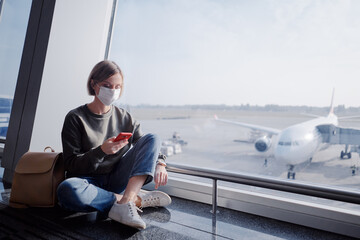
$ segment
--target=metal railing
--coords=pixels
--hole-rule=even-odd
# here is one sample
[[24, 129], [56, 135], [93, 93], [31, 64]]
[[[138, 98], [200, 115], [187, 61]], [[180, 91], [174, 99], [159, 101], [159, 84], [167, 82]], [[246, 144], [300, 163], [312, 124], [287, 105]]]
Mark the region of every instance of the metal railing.
[[218, 180], [223, 181], [259, 187], [269, 189], [282, 191], [328, 199], [351, 203], [360, 204], [360, 192], [351, 191], [343, 189], [318, 185], [309, 184], [292, 180], [284, 180], [266, 177], [264, 176], [241, 173], [237, 173], [222, 171], [206, 168], [202, 168], [171, 163], [167, 163], [167, 170], [170, 172], [200, 177], [208, 178], [213, 180], [212, 195], [212, 213], [216, 213], [217, 209], [217, 199], [218, 193], [217, 182]]

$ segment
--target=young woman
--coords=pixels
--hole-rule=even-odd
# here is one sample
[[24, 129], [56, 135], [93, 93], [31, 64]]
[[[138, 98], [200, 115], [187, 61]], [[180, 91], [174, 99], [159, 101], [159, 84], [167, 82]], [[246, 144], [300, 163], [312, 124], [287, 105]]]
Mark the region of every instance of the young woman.
[[[165, 206], [171, 203], [171, 198], [165, 193], [158, 191], [149, 191], [140, 190], [142, 186], [154, 180], [156, 189], [160, 186], [166, 184], [168, 175], [166, 169], [165, 157], [159, 153], [160, 143], [156, 135], [151, 134], [143, 135], [140, 129], [139, 123], [135, 121], [129, 113], [111, 104], [122, 95], [124, 82], [122, 71], [115, 62], [104, 60], [95, 65], [90, 74], [87, 85], [89, 94], [94, 96], [93, 101], [69, 112], [65, 119], [62, 132], [63, 155], [65, 163], [66, 180], [59, 185], [57, 192], [60, 205], [69, 210], [86, 212], [96, 210], [103, 213], [107, 213], [110, 218], [124, 224], [141, 229], [145, 229], [146, 225], [137, 212], [139, 208]], [[132, 133], [132, 137], [127, 140], [115, 141], [116, 136], [121, 132]]]

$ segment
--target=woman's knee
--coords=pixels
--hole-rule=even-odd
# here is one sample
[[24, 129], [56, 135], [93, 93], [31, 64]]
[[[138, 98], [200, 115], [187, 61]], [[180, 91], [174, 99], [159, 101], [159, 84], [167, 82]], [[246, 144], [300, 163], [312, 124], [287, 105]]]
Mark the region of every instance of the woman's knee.
[[145, 135], [141, 138], [145, 144], [146, 143], [147, 143], [152, 145], [157, 148], [158, 147], [160, 146], [160, 139], [158, 135], [157, 134], [149, 133]]
[[103, 212], [109, 211], [111, 207], [116, 199], [115, 195], [113, 193], [100, 188], [88, 182], [88, 180], [79, 178], [69, 178], [61, 183], [57, 189], [58, 195], [58, 199], [61, 206], [69, 210], [80, 212], [87, 212], [97, 210]]
[[70, 178], [65, 180], [58, 186], [57, 191], [58, 200], [61, 206], [62, 206], [71, 210], [76, 210], [73, 208], [81, 208], [83, 204], [81, 200], [81, 196], [79, 196], [79, 192], [82, 192], [82, 189], [86, 188], [89, 184], [86, 179], [76, 178]]
[[79, 178], [69, 178], [60, 183], [57, 190], [58, 194], [62, 194], [63, 193], [67, 195], [70, 193], [74, 192], [77, 189], [84, 186], [88, 184], [87, 180], [86, 180]]

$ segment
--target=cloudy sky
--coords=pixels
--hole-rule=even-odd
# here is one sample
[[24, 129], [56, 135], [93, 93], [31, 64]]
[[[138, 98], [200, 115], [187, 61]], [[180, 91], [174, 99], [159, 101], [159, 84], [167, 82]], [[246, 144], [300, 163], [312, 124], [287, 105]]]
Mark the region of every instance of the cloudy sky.
[[132, 104], [220, 104], [237, 105], [242, 104], [263, 105], [267, 104], [329, 106], [333, 87], [335, 89], [335, 104], [345, 104], [345, 106], [360, 106], [360, 1], [352, 0], [300, 0], [296, 1], [276, 0], [158, 0], [151, 1], [142, 0], [119, 0], [110, 58], [116, 61], [124, 71], [126, 88], [122, 102]]
[[[333, 87], [335, 90], [335, 104], [360, 107], [360, 1], [354, 0], [154, 0], [119, 0], [110, 57], [120, 65], [125, 75], [125, 92], [121, 101], [126, 104], [167, 104], [171, 105], [194, 104], [217, 104], [238, 105], [242, 104], [261, 105], [269, 104], [292, 105], [329, 106]], [[8, 0], [0, 24], [0, 94], [12, 95], [15, 88], [18, 68], [31, 0]]]

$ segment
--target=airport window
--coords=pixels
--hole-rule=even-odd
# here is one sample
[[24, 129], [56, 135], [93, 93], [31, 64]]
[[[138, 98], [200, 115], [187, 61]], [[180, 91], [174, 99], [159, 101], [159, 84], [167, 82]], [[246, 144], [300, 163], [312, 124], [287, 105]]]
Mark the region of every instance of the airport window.
[[[12, 105], [21, 59], [25, 37], [32, 0], [0, 0], [0, 165], [3, 155], [8, 127], [10, 119]], [[0, 166], [0, 178], [2, 179], [4, 170]]]
[[6, 138], [6, 136], [12, 105], [13, 99], [22, 53], [31, 5], [32, 0], [0, 0], [0, 87], [0, 138]]
[[[118, 104], [130, 111], [141, 123], [144, 132], [156, 132], [163, 140], [162, 152], [168, 155], [167, 161], [196, 166], [263, 175], [287, 180], [291, 164], [296, 174], [294, 181], [299, 181], [357, 190], [360, 180], [358, 147], [355, 143], [333, 142], [324, 142], [323, 138], [315, 138], [314, 142], [305, 146], [304, 136], [310, 131], [321, 132], [317, 125], [337, 126], [355, 129], [354, 135], [358, 134], [356, 129], [360, 127], [360, 118], [340, 118], [348, 116], [360, 116], [360, 107], [358, 103], [358, 81], [360, 65], [360, 15], [360, 3], [356, 1], [323, 1], [319, 2], [279, 1], [127, 1], [119, 0], [111, 48], [110, 59], [115, 60], [124, 71], [124, 94]], [[291, 146], [289, 153], [276, 153], [276, 146]], [[282, 134], [291, 134], [291, 139], [281, 141]], [[257, 151], [254, 145], [260, 146], [264, 151]], [[308, 124], [301, 124], [312, 120], [310, 130]], [[334, 119], [337, 115], [339, 124]], [[347, 155], [351, 151], [351, 158]]]

